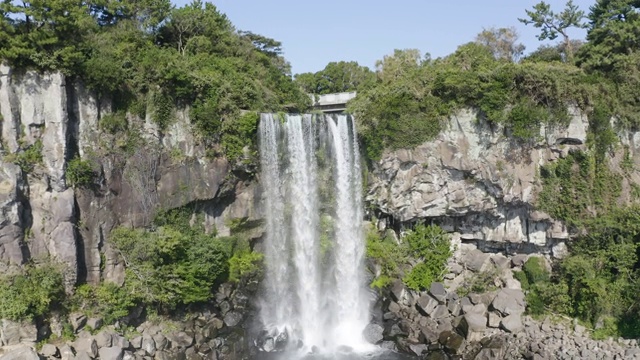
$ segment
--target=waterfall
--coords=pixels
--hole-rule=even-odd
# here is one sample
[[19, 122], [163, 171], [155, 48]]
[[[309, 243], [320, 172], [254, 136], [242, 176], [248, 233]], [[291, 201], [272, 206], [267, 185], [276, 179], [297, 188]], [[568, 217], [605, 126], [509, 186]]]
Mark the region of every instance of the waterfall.
[[303, 353], [313, 352], [330, 353], [337, 349], [347, 347], [357, 351], [369, 348], [361, 335], [369, 320], [370, 296], [364, 285], [364, 251], [362, 181], [359, 152], [353, 119], [346, 115], [282, 115], [262, 114], [260, 122], [259, 133], [264, 209], [266, 219], [264, 292], [260, 312], [263, 325], [273, 337], [286, 333], [289, 344], [301, 344]]

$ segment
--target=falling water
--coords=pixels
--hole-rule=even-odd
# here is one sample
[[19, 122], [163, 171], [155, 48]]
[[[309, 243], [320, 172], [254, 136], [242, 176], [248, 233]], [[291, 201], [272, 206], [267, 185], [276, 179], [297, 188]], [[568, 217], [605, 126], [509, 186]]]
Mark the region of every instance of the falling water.
[[356, 351], [369, 349], [361, 333], [368, 323], [370, 297], [364, 285], [363, 261], [364, 253], [362, 186], [360, 162], [354, 124], [351, 118], [345, 115], [289, 115], [282, 117], [263, 113], [260, 123], [261, 180], [263, 185], [266, 220], [265, 256], [266, 268], [261, 316], [264, 327], [274, 336], [287, 333], [289, 344], [301, 345], [301, 353], [315, 352], [328, 353], [347, 347]]

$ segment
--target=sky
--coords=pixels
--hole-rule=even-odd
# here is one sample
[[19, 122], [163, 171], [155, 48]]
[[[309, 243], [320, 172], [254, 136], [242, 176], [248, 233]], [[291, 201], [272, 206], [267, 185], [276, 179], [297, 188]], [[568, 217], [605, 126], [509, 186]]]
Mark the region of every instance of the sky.
[[[331, 61], [356, 61], [361, 65], [374, 69], [376, 61], [398, 49], [418, 48], [423, 54], [429, 52], [432, 58], [445, 56], [455, 51], [457, 46], [474, 40], [475, 36], [485, 28], [496, 27], [515, 27], [520, 35], [520, 42], [526, 46], [525, 53], [535, 50], [542, 43], [535, 37], [540, 31], [531, 25], [525, 26], [516, 19], [526, 17], [525, 9], [530, 9], [540, 0], [336, 0], [210, 0], [222, 13], [226, 14], [238, 30], [251, 31], [283, 42], [284, 57], [291, 63], [293, 73], [321, 71]], [[595, 0], [573, 0], [586, 14]], [[558, 13], [564, 8], [565, 0], [545, 0]], [[572, 29], [569, 34], [575, 39], [584, 39], [586, 30]], [[172, 0], [176, 6], [182, 6], [191, 0]]]

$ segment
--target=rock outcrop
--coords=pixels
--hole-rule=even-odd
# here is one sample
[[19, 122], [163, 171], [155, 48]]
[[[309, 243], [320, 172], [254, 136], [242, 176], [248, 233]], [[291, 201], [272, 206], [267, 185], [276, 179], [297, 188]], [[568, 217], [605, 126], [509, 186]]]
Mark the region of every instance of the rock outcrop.
[[[369, 191], [366, 198], [380, 219], [379, 229], [393, 224], [396, 228], [426, 219], [435, 222], [456, 235], [458, 240], [477, 243], [483, 251], [534, 252], [556, 253], [561, 257], [566, 251], [562, 243], [571, 236], [561, 222], [536, 209], [536, 197], [541, 188], [539, 177], [540, 167], [567, 155], [570, 151], [586, 149], [588, 118], [571, 108], [571, 122], [566, 126], [542, 126], [538, 140], [528, 143], [515, 140], [502, 125], [489, 123], [470, 110], [461, 111], [450, 119], [444, 130], [435, 139], [410, 150], [398, 150], [385, 153], [380, 161], [374, 164], [369, 181]], [[640, 162], [640, 143], [638, 137], [626, 134], [619, 134], [634, 162]]]
[[[251, 220], [260, 219], [259, 189], [246, 172], [238, 171], [223, 158], [210, 159], [205, 154], [205, 149], [194, 137], [187, 109], [176, 111], [175, 120], [164, 133], [157, 130], [148, 114], [146, 119], [136, 119], [130, 114], [130, 123], [140, 123], [143, 143], [131, 152], [117, 151], [118, 138], [100, 130], [100, 120], [112, 111], [109, 99], [97, 99], [94, 94], [79, 83], [71, 81], [60, 73], [18, 72], [2, 64], [0, 68], [0, 115], [2, 119], [0, 173], [0, 268], [19, 266], [29, 261], [50, 258], [66, 265], [65, 279], [68, 289], [78, 282], [96, 283], [103, 279], [121, 284], [124, 279], [124, 266], [109, 242], [109, 232], [118, 225], [146, 226], [151, 221], [150, 216], [155, 210], [194, 205], [203, 216], [207, 228], [228, 236], [228, 219], [245, 217]], [[91, 187], [71, 188], [66, 173], [70, 161], [78, 156], [92, 163], [97, 176]], [[43, 158], [30, 165], [33, 169], [24, 169], [14, 163], [18, 155], [30, 148]]]

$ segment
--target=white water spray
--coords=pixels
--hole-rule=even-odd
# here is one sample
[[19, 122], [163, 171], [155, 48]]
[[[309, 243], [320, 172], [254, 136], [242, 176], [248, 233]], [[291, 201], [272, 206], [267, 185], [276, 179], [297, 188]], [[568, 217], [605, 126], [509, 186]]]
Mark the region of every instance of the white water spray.
[[364, 250], [362, 186], [361, 167], [353, 120], [348, 115], [288, 115], [281, 119], [269, 114], [262, 114], [259, 131], [261, 160], [261, 179], [263, 187], [266, 221], [265, 256], [266, 268], [261, 316], [263, 324], [273, 335], [287, 331], [290, 344], [302, 343], [302, 353], [314, 351], [329, 353], [346, 346], [357, 351], [370, 350], [361, 333], [369, 322], [369, 307], [371, 299], [364, 285]]

